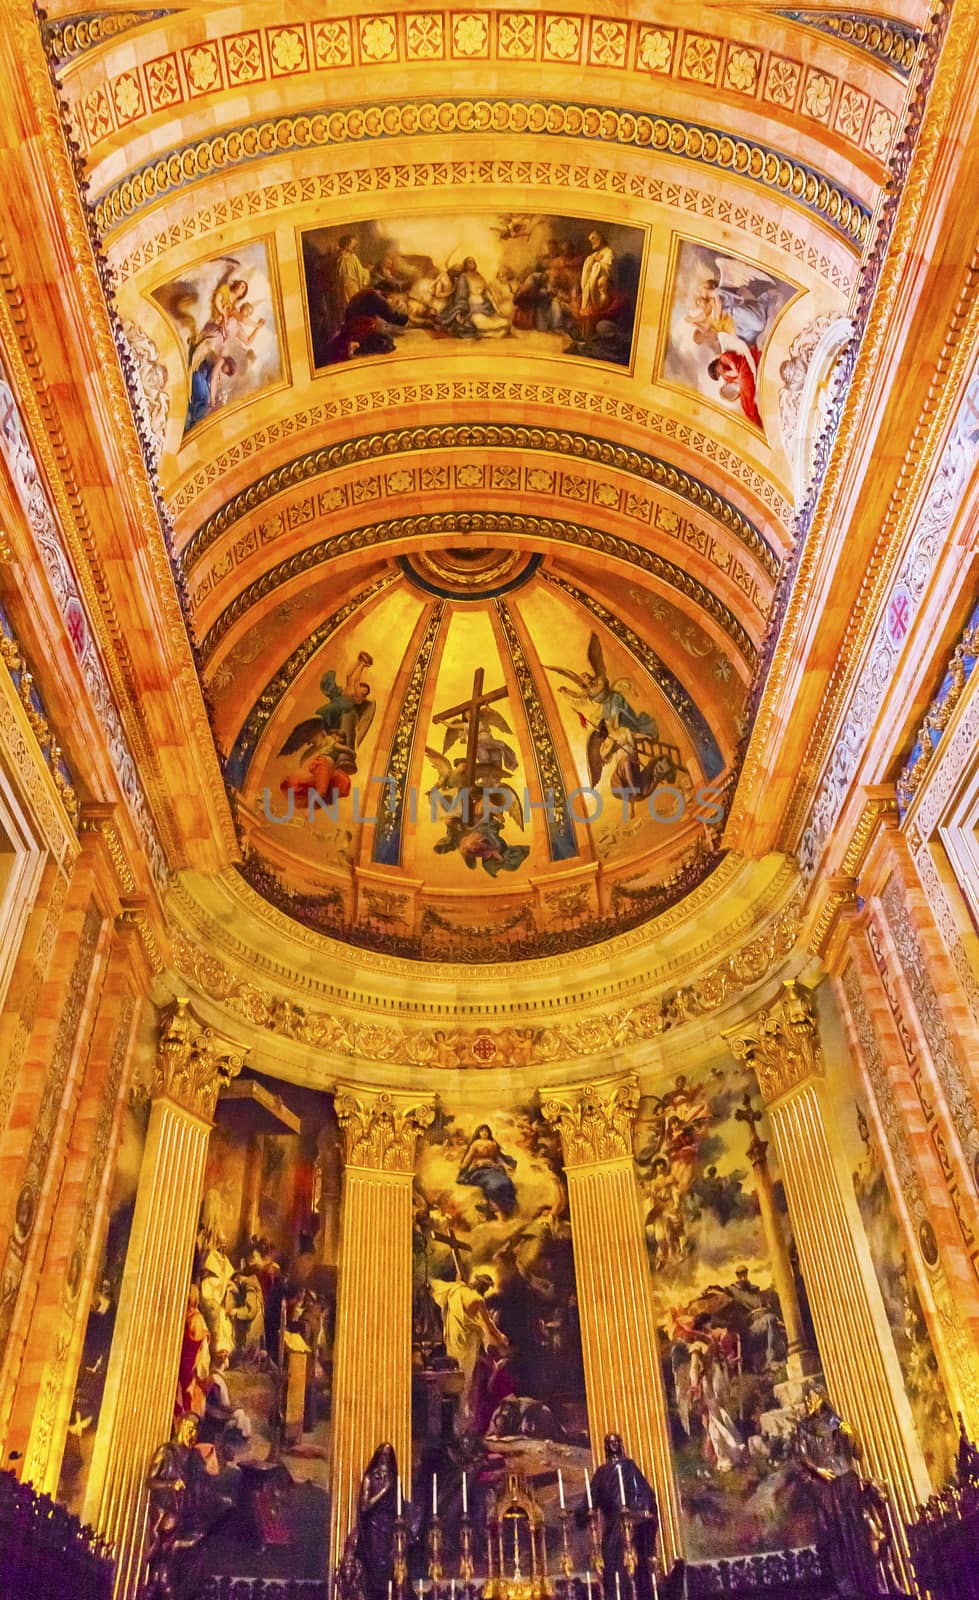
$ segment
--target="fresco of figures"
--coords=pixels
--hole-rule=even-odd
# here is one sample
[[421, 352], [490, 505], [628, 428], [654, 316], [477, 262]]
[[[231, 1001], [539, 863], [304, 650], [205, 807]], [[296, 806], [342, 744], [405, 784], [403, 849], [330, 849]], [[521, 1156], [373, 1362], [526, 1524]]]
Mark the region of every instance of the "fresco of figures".
[[680, 238], [676, 245], [669, 302], [670, 310], [661, 374], [664, 380], [700, 394], [764, 432], [759, 395], [761, 370], [766, 347], [779, 315], [797, 291], [794, 286], [742, 258], [723, 253], [715, 247]]
[[483, 214], [385, 219], [309, 230], [302, 235], [303, 263], [314, 367], [323, 368], [358, 358], [421, 353], [437, 341], [504, 348], [510, 339], [542, 354], [565, 354], [626, 366], [630, 364], [645, 235], [642, 229], [581, 218], [528, 213], [499, 215]]
[[[654, 1288], [674, 1458], [682, 1505], [687, 1556], [695, 1560], [741, 1555], [807, 1544], [814, 1532], [807, 1485], [792, 1453], [798, 1385], [785, 1388], [787, 1344], [782, 1308], [773, 1285], [771, 1250], [763, 1226], [748, 1148], [752, 1135], [743, 1097], [758, 1093], [753, 1077], [734, 1063], [691, 1079], [680, 1074], [666, 1090], [641, 1100], [635, 1133], [635, 1153]], [[802, 1319], [815, 1349], [803, 1288], [796, 1274]], [[773, 1170], [776, 1204], [785, 1213], [781, 1182]], [[783, 1214], [783, 1248], [794, 1254]]]
[[453, 1525], [461, 1509], [461, 1478], [466, 1470], [470, 1506], [479, 1528], [482, 1508], [508, 1471], [528, 1472], [557, 1512], [557, 1468], [571, 1491], [582, 1492], [584, 1466], [590, 1463], [580, 1329], [566, 1185], [558, 1135], [532, 1104], [507, 1110], [468, 1110], [464, 1116], [441, 1112], [417, 1158], [414, 1195], [413, 1481], [426, 1487], [419, 1504], [428, 1504], [428, 1484], [437, 1473], [442, 1508]]
[[182, 349], [188, 395], [184, 423], [184, 438], [222, 409], [242, 402], [285, 378], [278, 328], [273, 264], [268, 243], [257, 241], [235, 248], [233, 253], [195, 263], [155, 291], [152, 298], [169, 319]]
[[320, 1578], [328, 1528], [330, 1425], [340, 1178], [339, 1136], [330, 1096], [245, 1076], [222, 1095], [211, 1140], [187, 1304], [173, 1415], [192, 1413], [198, 1420], [198, 1445], [217, 1490], [232, 1502], [230, 1514], [209, 1534], [202, 1552], [201, 1576]]
[[95, 1276], [62, 1464], [57, 1499], [75, 1514], [81, 1513], [99, 1421], [106, 1377], [135, 1206], [136, 1194], [148, 1123], [149, 1100], [135, 1091], [125, 1109], [109, 1205], [109, 1216], [100, 1263]]
[[855, 1192], [896, 1349], [919, 1441], [935, 1488], [943, 1486], [954, 1473], [958, 1437], [913, 1276], [878, 1149], [861, 1108], [853, 1108], [863, 1151], [853, 1173]]

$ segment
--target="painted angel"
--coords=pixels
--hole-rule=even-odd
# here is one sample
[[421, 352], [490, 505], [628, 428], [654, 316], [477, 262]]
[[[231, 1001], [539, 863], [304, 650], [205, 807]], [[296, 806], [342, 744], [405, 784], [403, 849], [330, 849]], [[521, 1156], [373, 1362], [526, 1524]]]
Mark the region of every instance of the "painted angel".
[[732, 336], [759, 360], [761, 343], [771, 321], [783, 299], [777, 281], [762, 269], [726, 256], [717, 255], [713, 271], [708, 269], [703, 272], [696, 290], [686, 320], [693, 327], [695, 342], [706, 344], [717, 354], [732, 347]]

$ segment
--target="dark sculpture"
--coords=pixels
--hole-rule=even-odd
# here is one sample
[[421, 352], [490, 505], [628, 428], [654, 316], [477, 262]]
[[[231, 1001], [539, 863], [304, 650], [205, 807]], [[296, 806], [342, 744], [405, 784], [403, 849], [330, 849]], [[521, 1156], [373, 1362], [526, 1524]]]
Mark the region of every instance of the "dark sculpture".
[[[394, 1446], [383, 1442], [376, 1449], [363, 1476], [357, 1507], [356, 1535], [351, 1555], [360, 1564], [365, 1600], [387, 1600], [389, 1584], [393, 1576], [394, 1538], [397, 1509], [398, 1470]], [[353, 1585], [354, 1571], [352, 1566], [343, 1581]]]
[[158, 1447], [149, 1471], [150, 1509], [146, 1548], [148, 1575], [140, 1600], [189, 1600], [196, 1592], [196, 1552], [208, 1533], [229, 1511], [233, 1501], [215, 1488], [197, 1447], [197, 1417], [192, 1413], [184, 1413], [177, 1419], [174, 1439]]
[[[808, 1473], [817, 1519], [817, 1542], [825, 1567], [832, 1575], [840, 1596], [869, 1597], [889, 1592], [893, 1575], [889, 1521], [885, 1499], [877, 1487], [861, 1478], [858, 1468], [860, 1449], [855, 1437], [824, 1395], [813, 1389], [808, 1392], [796, 1432], [796, 1448], [799, 1460]], [[889, 1587], [881, 1590], [881, 1574]]]
[[604, 1440], [606, 1461], [594, 1472], [591, 1489], [593, 1502], [603, 1519], [602, 1552], [604, 1567], [603, 1579], [605, 1600], [616, 1600], [616, 1574], [620, 1575], [620, 1591], [624, 1591], [626, 1543], [622, 1518], [623, 1505], [632, 1515], [632, 1540], [637, 1562], [635, 1576], [637, 1600], [652, 1600], [653, 1592], [651, 1560], [655, 1557], [658, 1526], [658, 1513], [654, 1492], [637, 1463], [625, 1454], [623, 1443], [618, 1434], [609, 1433]]

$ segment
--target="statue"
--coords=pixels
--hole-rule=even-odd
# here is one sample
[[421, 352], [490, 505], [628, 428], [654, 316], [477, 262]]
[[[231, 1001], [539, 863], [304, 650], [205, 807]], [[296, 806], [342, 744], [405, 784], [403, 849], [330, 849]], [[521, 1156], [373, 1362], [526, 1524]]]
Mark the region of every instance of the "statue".
[[880, 1566], [890, 1567], [890, 1538], [886, 1506], [879, 1488], [861, 1479], [857, 1467], [861, 1452], [852, 1432], [820, 1391], [809, 1389], [796, 1430], [796, 1454], [809, 1475], [816, 1514], [820, 1552], [841, 1596], [865, 1597], [880, 1594]]
[[623, 1586], [625, 1545], [621, 1513], [624, 1506], [633, 1514], [633, 1544], [637, 1560], [635, 1577], [637, 1600], [654, 1600], [651, 1563], [655, 1556], [658, 1527], [658, 1512], [653, 1490], [636, 1462], [625, 1454], [623, 1443], [618, 1434], [609, 1433], [604, 1440], [606, 1461], [594, 1472], [591, 1487], [592, 1499], [603, 1520], [602, 1552], [604, 1564], [603, 1580], [605, 1600], [616, 1600], [616, 1574], [620, 1575], [620, 1591]]
[[140, 1600], [191, 1600], [196, 1591], [195, 1553], [209, 1532], [231, 1508], [232, 1498], [222, 1495], [212, 1483], [197, 1445], [197, 1417], [190, 1412], [181, 1414], [175, 1424], [175, 1438], [159, 1447], [153, 1458], [147, 1481], [151, 1496], [145, 1557], [148, 1565], [147, 1579]]
[[[397, 1462], [393, 1445], [383, 1442], [376, 1449], [363, 1476], [357, 1507], [356, 1537], [352, 1554], [360, 1564], [365, 1600], [388, 1600], [388, 1584], [392, 1581], [394, 1532], [397, 1515]], [[354, 1570], [352, 1564], [348, 1577], [353, 1584]]]
[[366, 1574], [362, 1562], [357, 1553], [358, 1532], [355, 1528], [347, 1535], [340, 1564], [337, 1570], [334, 1587], [336, 1600], [368, 1600], [368, 1590]]

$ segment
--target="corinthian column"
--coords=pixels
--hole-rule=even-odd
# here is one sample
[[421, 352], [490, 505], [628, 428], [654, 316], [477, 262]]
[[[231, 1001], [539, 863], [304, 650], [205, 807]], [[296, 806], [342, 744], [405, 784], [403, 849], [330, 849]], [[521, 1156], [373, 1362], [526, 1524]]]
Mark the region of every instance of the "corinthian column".
[[371, 1091], [340, 1085], [334, 1105], [343, 1134], [346, 1160], [338, 1277], [332, 1432], [333, 1467], [331, 1565], [336, 1570], [355, 1512], [361, 1477], [370, 1455], [383, 1440], [394, 1444], [407, 1495], [411, 1444], [412, 1253], [412, 1189], [418, 1136], [434, 1120], [434, 1105], [420, 1104], [411, 1095]]
[[616, 1431], [653, 1486], [659, 1508], [662, 1555], [668, 1568], [680, 1553], [680, 1512], [670, 1453], [668, 1421], [652, 1295], [652, 1284], [633, 1160], [632, 1130], [639, 1099], [638, 1081], [633, 1076], [603, 1079], [582, 1087], [555, 1090], [543, 1107], [543, 1114], [560, 1132], [567, 1178], [592, 1451], [601, 1460], [604, 1435]]
[[864, 1452], [866, 1470], [875, 1480], [888, 1486], [902, 1521], [911, 1521], [916, 1504], [930, 1494], [928, 1473], [918, 1442], [881, 1294], [849, 1175], [843, 1163], [832, 1107], [827, 1105], [822, 1053], [810, 994], [794, 981], [788, 981], [778, 1001], [726, 1036], [734, 1056], [754, 1068], [768, 1112], [828, 1388], [834, 1403], [853, 1426]]
[[83, 1516], [114, 1547], [117, 1558], [116, 1600], [131, 1600], [139, 1586], [146, 1507], [145, 1477], [154, 1449], [170, 1435], [188, 1286], [212, 1121], [219, 1088], [239, 1073], [244, 1059], [233, 1044], [199, 1022], [185, 999], [179, 999], [162, 1015], [152, 1104], [110, 1360]]

